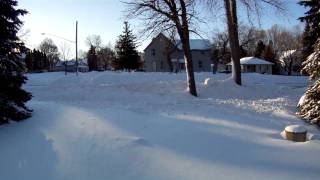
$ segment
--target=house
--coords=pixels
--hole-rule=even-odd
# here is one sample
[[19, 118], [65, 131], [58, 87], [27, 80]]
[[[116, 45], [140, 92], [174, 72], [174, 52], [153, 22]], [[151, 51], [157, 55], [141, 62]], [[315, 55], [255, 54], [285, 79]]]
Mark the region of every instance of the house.
[[[184, 70], [185, 68], [184, 51], [183, 53], [181, 41], [176, 41], [176, 43], [172, 43], [163, 33], [161, 33], [153, 39], [149, 45], [145, 48], [143, 60], [144, 60], [144, 67], [147, 72], [170, 72], [171, 70], [177, 72]], [[199, 39], [190, 39], [190, 45], [193, 63], [194, 72], [211, 71], [211, 66], [212, 62], [211, 57], [211, 45], [209, 40]]]
[[[272, 74], [272, 66], [275, 64], [259, 58], [253, 57], [245, 57], [240, 59], [241, 68], [241, 72], [244, 73], [255, 73], [268, 74]], [[227, 66], [227, 68], [230, 72], [232, 69], [232, 63], [228, 63]]]
[[[56, 64], [54, 68], [54, 71], [63, 71], [72, 72], [76, 72], [76, 60], [65, 61], [61, 61], [59, 60]], [[88, 72], [89, 70], [89, 68], [86, 62], [86, 60], [78, 60], [78, 72]]]

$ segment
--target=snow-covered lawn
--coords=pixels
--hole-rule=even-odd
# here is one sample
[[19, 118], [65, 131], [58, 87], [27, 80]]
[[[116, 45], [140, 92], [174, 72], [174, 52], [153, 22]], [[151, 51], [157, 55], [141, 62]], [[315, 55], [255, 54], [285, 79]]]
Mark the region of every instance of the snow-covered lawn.
[[305, 124], [294, 115], [297, 102], [307, 86], [307, 78], [250, 74], [243, 74], [243, 87], [238, 87], [227, 78], [231, 75], [203, 73], [196, 74], [199, 95], [197, 99], [186, 92], [185, 74], [92, 72], [76, 76], [72, 74], [55, 73], [29, 74], [29, 80], [24, 88], [33, 93], [34, 99], [27, 104], [34, 110], [33, 117], [25, 121], [0, 127], [0, 179], [7, 180], [122, 180], [131, 179], [144, 180], [231, 180], [235, 179], [284, 180], [318, 180], [320, 176], [320, 131], [314, 127], [307, 126], [308, 131], [313, 134], [312, 140], [305, 143], [296, 143], [283, 140], [280, 133], [288, 124]]

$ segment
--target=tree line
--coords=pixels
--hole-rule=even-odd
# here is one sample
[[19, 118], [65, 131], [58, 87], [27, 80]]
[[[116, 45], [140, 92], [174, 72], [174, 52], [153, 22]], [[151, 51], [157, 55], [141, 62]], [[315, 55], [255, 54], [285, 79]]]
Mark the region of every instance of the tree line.
[[[297, 61], [296, 56], [290, 58], [284, 58], [280, 60], [281, 56], [286, 52], [292, 50], [302, 50], [302, 31], [299, 25], [297, 25], [291, 28], [286, 28], [279, 25], [274, 25], [269, 29], [264, 30], [243, 24], [239, 24], [239, 40], [240, 58], [251, 56], [264, 59], [275, 64], [273, 67], [273, 74], [279, 74], [281, 69], [284, 69], [291, 76], [292, 70], [297, 71], [301, 70], [302, 66], [302, 62], [299, 61], [297, 64], [298, 66], [293, 67], [293, 61]], [[229, 41], [228, 32], [224, 31], [215, 33], [213, 39], [213, 53], [214, 59], [218, 59], [218, 63], [225, 64], [231, 62], [231, 50], [229, 45]]]

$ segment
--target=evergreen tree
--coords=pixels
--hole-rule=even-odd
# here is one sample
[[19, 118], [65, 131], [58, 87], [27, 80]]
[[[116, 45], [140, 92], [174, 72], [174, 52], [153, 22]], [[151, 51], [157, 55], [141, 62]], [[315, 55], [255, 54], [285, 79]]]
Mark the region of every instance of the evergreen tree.
[[314, 53], [314, 47], [318, 37], [320, 37], [320, 1], [318, 0], [300, 0], [299, 4], [309, 9], [305, 14], [305, 16], [299, 18], [299, 20], [306, 23], [306, 26], [303, 35], [303, 48], [304, 46], [303, 52], [304, 58], [308, 57], [313, 51]]
[[98, 69], [98, 64], [97, 66], [98, 61], [98, 57], [97, 56], [95, 47], [91, 45], [91, 46], [88, 52], [87, 57], [89, 69], [89, 71], [97, 71]]
[[23, 74], [24, 68], [24, 64], [21, 58], [21, 51], [25, 49], [23, 44], [17, 36], [17, 33], [23, 23], [18, 17], [25, 15], [27, 11], [20, 9], [16, 9], [18, 4], [16, 0], [1, 0], [0, 3], [0, 71], [0, 124], [8, 123], [10, 119], [11, 120], [16, 121], [21, 120], [27, 118], [31, 116], [31, 111], [25, 106], [25, 102], [31, 99], [31, 94], [25, 91], [20, 87], [26, 82], [27, 78]]
[[115, 48], [117, 57], [115, 62], [113, 64], [115, 69], [123, 69], [131, 71], [129, 70], [137, 69], [141, 66], [140, 59], [138, 52], [136, 49], [136, 38], [131, 31], [127, 22], [123, 23], [125, 24], [124, 30], [122, 35], [120, 35], [118, 40], [117, 40]]
[[314, 83], [311, 87], [308, 88], [306, 92], [301, 99], [298, 106], [299, 110], [298, 114], [300, 117], [308, 122], [319, 125], [320, 127], [320, 38], [318, 38], [318, 40], [314, 48], [314, 51], [307, 59], [303, 64], [303, 71], [307, 72], [310, 76], [310, 77], [312, 81], [313, 79]]
[[264, 42], [260, 40], [257, 45], [255, 50], [254, 57], [261, 58], [262, 58], [262, 54], [266, 47], [264, 43], [262, 43]]
[[303, 54], [305, 58], [303, 65], [302, 73], [306, 72], [310, 75], [310, 79], [315, 83], [308, 88], [306, 92], [301, 98], [298, 105], [299, 111], [297, 114], [306, 121], [320, 126], [320, 17], [320, 0], [300, 0], [299, 4], [305, 7], [309, 8], [304, 17], [298, 18], [302, 21], [306, 23], [305, 30], [303, 36]]
[[28, 52], [28, 53], [25, 59], [26, 67], [28, 71], [28, 72], [39, 71], [48, 70], [49, 68], [49, 61], [45, 53], [43, 53], [35, 49], [32, 51]]

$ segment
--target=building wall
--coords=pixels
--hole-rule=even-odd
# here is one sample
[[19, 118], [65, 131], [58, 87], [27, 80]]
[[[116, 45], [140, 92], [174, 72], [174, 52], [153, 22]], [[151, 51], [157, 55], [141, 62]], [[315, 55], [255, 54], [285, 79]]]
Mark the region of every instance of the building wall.
[[[166, 50], [167, 45], [168, 47], [168, 40], [163, 35], [159, 35], [154, 39], [153, 40], [145, 50], [144, 53], [144, 66], [146, 71], [149, 72], [169, 72], [170, 70], [169, 65], [167, 61]], [[192, 53], [194, 71], [197, 72], [210, 72], [211, 70], [211, 54], [210, 50], [193, 50]], [[171, 54], [170, 59], [184, 59], [184, 55], [182, 50], [177, 50]], [[175, 71], [177, 70], [177, 64], [176, 62], [172, 62], [174, 72]], [[184, 63], [180, 63], [179, 71], [183, 71], [185, 70], [180, 67], [184, 67]]]
[[152, 40], [151, 44], [145, 49], [144, 54], [144, 66], [146, 71], [149, 72], [168, 72], [169, 70], [169, 66], [167, 62], [166, 52], [166, 48], [168, 45], [168, 40], [161, 34]]
[[[272, 74], [272, 65], [268, 65], [264, 64], [262, 65], [241, 65], [241, 72], [244, 73], [255, 73], [268, 74]], [[229, 65], [227, 66], [227, 70], [232, 71], [232, 67], [233, 66]]]

